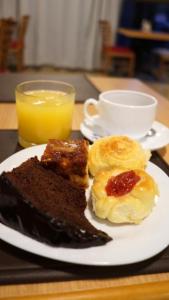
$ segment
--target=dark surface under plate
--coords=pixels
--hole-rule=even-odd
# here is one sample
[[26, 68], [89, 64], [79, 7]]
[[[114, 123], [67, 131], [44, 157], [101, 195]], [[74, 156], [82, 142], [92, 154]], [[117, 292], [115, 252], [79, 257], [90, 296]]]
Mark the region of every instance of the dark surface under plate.
[[[124, 276], [156, 273], [169, 272], [169, 247], [157, 255], [152, 258], [142, 262], [129, 265], [114, 267], [111, 266], [107, 267], [83, 266], [52, 260], [35, 255], [19, 249], [0, 240], [0, 284], [11, 284], [43, 282], [72, 280], [96, 278], [110, 278]], [[0, 162], [22, 148], [17, 143], [17, 130], [0, 130], [0, 141], [1, 145], [0, 150]], [[158, 165], [161, 168], [169, 175], [169, 167], [160, 157], [156, 152], [154, 152], [151, 161]], [[74, 131], [71, 137], [77, 138], [81, 138], [82, 136], [79, 131]]]
[[20, 83], [25, 81], [36, 80], [50, 80], [63, 81], [68, 83], [74, 86], [76, 91], [76, 102], [83, 102], [87, 99], [89, 98], [93, 98], [98, 99], [98, 96], [99, 92], [90, 82], [85, 75], [81, 74], [76, 74], [50, 73], [46, 74], [38, 72], [30, 73], [26, 73], [22, 72], [24, 73], [7, 73], [0, 75], [0, 102], [15, 102], [15, 89], [16, 85]]

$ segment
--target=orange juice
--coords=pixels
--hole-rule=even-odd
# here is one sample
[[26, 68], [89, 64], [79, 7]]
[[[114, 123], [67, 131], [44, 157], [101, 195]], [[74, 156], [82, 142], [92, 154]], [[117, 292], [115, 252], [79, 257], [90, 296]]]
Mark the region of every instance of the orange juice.
[[64, 139], [68, 138], [71, 130], [75, 93], [66, 93], [62, 91], [48, 90], [36, 90], [26, 91], [21, 93], [16, 90], [16, 105], [18, 120], [19, 142], [23, 147], [27, 147], [32, 145], [39, 144], [47, 143], [48, 139], [56, 138], [57, 139]]

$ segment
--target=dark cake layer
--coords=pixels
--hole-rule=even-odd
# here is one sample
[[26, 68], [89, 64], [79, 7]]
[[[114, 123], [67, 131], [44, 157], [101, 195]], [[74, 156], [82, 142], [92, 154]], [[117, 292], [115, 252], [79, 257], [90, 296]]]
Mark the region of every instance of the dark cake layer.
[[86, 207], [85, 190], [76, 187], [71, 183], [65, 179], [49, 170], [43, 168], [37, 158], [32, 158], [23, 163], [22, 165], [14, 169], [10, 172], [4, 172], [0, 177], [0, 221], [5, 224], [15, 229], [40, 241], [56, 246], [60, 246], [81, 248], [105, 244], [112, 239], [105, 233], [98, 230], [90, 224], [84, 215], [84, 211]]

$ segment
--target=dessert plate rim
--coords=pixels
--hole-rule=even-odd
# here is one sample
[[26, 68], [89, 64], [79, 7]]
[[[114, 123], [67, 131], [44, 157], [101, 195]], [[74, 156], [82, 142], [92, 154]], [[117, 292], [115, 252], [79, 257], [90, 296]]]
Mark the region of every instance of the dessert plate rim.
[[[169, 233], [168, 235], [169, 219], [168, 214], [169, 208], [169, 204], [167, 195], [169, 195], [169, 178], [162, 170], [150, 161], [147, 168], [147, 172], [154, 177], [159, 187], [160, 195], [152, 212], [140, 225], [114, 225], [104, 221], [100, 221], [96, 218], [88, 207], [85, 212], [85, 214], [88, 219], [95, 227], [104, 231], [112, 236], [113, 240], [102, 246], [93, 247], [81, 249], [76, 249], [60, 247], [53, 247], [37, 241], [11, 228], [0, 223], [0, 239], [14, 246], [31, 253], [55, 260], [77, 264], [99, 266], [113, 266], [130, 264], [139, 262], [147, 259], [157, 254], [166, 248], [169, 244]], [[12, 155], [0, 164], [0, 174], [4, 171], [11, 170], [27, 159], [36, 155], [40, 157], [44, 150], [46, 145], [38, 145], [22, 150]], [[90, 188], [86, 192], [87, 198], [89, 198]]]

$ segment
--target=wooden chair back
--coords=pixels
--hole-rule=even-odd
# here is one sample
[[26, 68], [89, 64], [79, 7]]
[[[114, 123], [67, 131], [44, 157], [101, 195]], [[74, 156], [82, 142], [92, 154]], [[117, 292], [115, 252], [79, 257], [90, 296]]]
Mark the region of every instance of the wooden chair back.
[[[101, 30], [102, 38], [101, 59], [101, 66], [102, 70], [108, 73], [108, 71], [112, 69], [112, 65], [114, 62], [114, 70], [116, 65], [118, 64], [118, 68], [124, 69], [128, 75], [132, 77], [134, 73], [135, 63], [135, 55], [133, 51], [130, 48], [113, 45], [113, 34], [111, 24], [109, 21], [105, 20], [100, 20], [99, 22], [99, 26]], [[123, 59], [125, 60], [123, 63]]]
[[27, 30], [30, 17], [27, 15], [23, 15], [25, 16], [22, 16], [20, 21], [18, 25], [18, 30], [17, 37], [18, 43], [24, 43], [25, 33], [26, 35]]
[[7, 67], [7, 61], [8, 53], [10, 46], [12, 38], [12, 35], [14, 31], [15, 22], [11, 19], [10, 18], [8, 19], [1, 19], [0, 22], [0, 69], [3, 70]]
[[10, 52], [15, 58], [16, 64], [16, 68], [19, 72], [20, 71], [24, 68], [24, 60], [25, 42], [25, 37], [28, 27], [30, 16], [26, 15], [22, 16], [19, 22], [17, 27], [16, 38], [12, 41], [11, 45]]
[[110, 22], [106, 20], [100, 20], [99, 22], [99, 26], [101, 31], [102, 37], [102, 46], [103, 48], [107, 47], [111, 47], [112, 45], [112, 31]]

